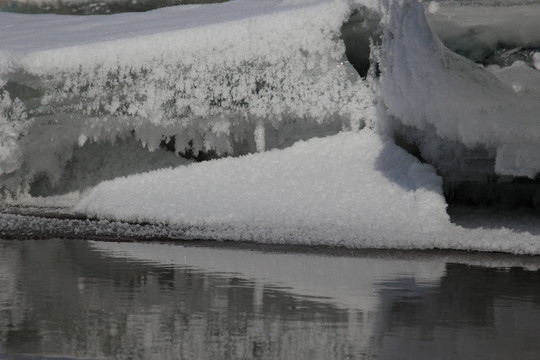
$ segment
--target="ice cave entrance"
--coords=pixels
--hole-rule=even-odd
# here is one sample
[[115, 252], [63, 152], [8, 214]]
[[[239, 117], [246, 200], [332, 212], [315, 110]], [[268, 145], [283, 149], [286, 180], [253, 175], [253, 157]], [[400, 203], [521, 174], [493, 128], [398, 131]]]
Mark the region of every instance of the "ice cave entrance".
[[346, 47], [346, 55], [348, 60], [363, 78], [367, 76], [372, 63], [375, 63], [371, 57], [371, 45], [380, 43], [380, 33], [378, 29], [381, 18], [379, 13], [365, 9], [361, 11], [355, 11], [346, 23], [342, 26], [341, 35]]

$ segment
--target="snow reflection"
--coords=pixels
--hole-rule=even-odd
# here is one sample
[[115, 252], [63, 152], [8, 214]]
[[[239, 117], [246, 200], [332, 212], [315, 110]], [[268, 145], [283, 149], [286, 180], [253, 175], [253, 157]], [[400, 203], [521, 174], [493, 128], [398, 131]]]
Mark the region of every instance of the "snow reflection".
[[505, 358], [517, 354], [529, 355], [540, 347], [530, 336], [540, 318], [540, 297], [535, 286], [540, 279], [539, 259], [495, 255], [417, 252], [322, 250], [245, 245], [232, 249], [218, 246], [124, 243], [106, 243], [66, 240], [1, 241], [0, 248], [0, 358], [19, 357], [26, 353], [81, 358], [321, 358], [460, 358], [471, 355], [481, 358]]

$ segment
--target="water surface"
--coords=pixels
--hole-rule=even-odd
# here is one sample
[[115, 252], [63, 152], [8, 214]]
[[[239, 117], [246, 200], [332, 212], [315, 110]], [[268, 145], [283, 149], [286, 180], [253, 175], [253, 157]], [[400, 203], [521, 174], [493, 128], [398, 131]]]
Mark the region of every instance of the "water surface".
[[279, 359], [482, 359], [537, 358], [540, 348], [537, 336], [540, 321], [539, 258], [451, 252], [410, 252], [267, 246], [224, 243], [184, 243], [180, 244], [116, 243], [75, 240], [0, 240], [0, 359], [86, 358], [145, 359]]

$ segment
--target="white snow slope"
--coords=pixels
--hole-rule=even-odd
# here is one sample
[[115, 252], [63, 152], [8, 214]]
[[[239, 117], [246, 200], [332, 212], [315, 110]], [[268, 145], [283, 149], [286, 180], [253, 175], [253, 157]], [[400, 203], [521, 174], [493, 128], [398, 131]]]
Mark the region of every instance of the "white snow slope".
[[540, 254], [540, 236], [531, 234], [526, 231], [467, 229], [452, 224], [446, 212], [446, 205], [442, 195], [441, 180], [430, 165], [423, 164], [394, 144], [390, 139], [366, 129], [358, 133], [348, 132], [325, 138], [300, 142], [287, 149], [270, 151], [238, 158], [229, 158], [122, 178], [102, 183], [92, 190], [89, 195], [75, 206], [75, 211], [100, 218], [138, 222], [149, 222], [183, 227], [184, 237], [190, 239], [241, 240], [274, 243], [383, 248], [424, 249], [434, 248], [507, 252], [519, 254]]
[[383, 239], [390, 241], [409, 241], [420, 233], [432, 238], [448, 221], [444, 199], [440, 193], [441, 180], [429, 166], [422, 164], [387, 139], [382, 139], [371, 131], [365, 130], [359, 133], [349, 132], [327, 138], [298, 143], [287, 149], [204, 163], [168, 170], [158, 171], [103, 183], [77, 205], [76, 210], [92, 215], [120, 220], [160, 222], [192, 226], [195, 236], [207, 238], [285, 242], [374, 245]]
[[[421, 163], [392, 142], [393, 130], [404, 125], [424, 131], [432, 143], [421, 148], [429, 160], [445, 157], [444, 148], [453, 143], [468, 149], [483, 148], [496, 159], [494, 170], [497, 174], [535, 176], [540, 169], [540, 126], [536, 125], [540, 112], [535, 67], [519, 63], [507, 68], [487, 69], [446, 49], [428, 25], [423, 5], [414, 0], [386, 0], [379, 2], [332, 0], [235, 0], [228, 3], [168, 8], [144, 13], [89, 17], [36, 16], [0, 13], [0, 27], [10, 35], [0, 38], [0, 78], [2, 82], [0, 121], [0, 168], [5, 189], [13, 193], [27, 193], [38, 175], [57, 183], [51, 170], [70, 164], [73, 148], [87, 149], [83, 160], [93, 153], [88, 143], [114, 142], [117, 137], [132, 139], [154, 150], [163, 139], [174, 139], [177, 149], [208, 150], [236, 155], [257, 151], [261, 153], [159, 170], [100, 183], [73, 210], [97, 218], [184, 226], [186, 237], [288, 243], [344, 245], [353, 247], [446, 248], [540, 254], [540, 237], [527, 231], [464, 229], [449, 222], [441, 181], [432, 166]], [[340, 28], [354, 10], [380, 16], [381, 42], [373, 48], [381, 75], [361, 79], [346, 59]], [[527, 5], [530, 13], [540, 14], [540, 6]], [[508, 13], [519, 13], [520, 6], [505, 8]], [[298, 143], [288, 148], [295, 140], [327, 136]], [[434, 21], [440, 6], [430, 6]], [[35, 162], [36, 149], [43, 153]]]

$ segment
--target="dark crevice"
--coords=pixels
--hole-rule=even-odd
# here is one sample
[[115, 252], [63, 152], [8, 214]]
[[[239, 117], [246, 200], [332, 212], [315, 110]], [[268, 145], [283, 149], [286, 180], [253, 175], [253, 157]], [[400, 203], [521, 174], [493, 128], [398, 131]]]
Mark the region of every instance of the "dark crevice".
[[181, 157], [189, 160], [193, 160], [199, 162], [217, 159], [221, 157], [226, 156], [226, 154], [219, 155], [215, 150], [199, 151], [194, 150], [193, 141], [191, 140], [188, 147], [182, 150], [176, 150], [176, 140], [175, 136], [170, 136], [162, 140], [160, 144], [160, 148], [173, 153]]
[[532, 67], [533, 65], [533, 55], [538, 52], [538, 48], [517, 47], [510, 45], [501, 44], [488, 55], [483, 58], [478, 62], [485, 66], [494, 64], [503, 67], [507, 67], [512, 65], [517, 61], [521, 61], [527, 64]]
[[379, 14], [374, 11], [365, 8], [361, 8], [353, 13], [345, 24], [341, 27], [341, 36], [345, 44], [346, 50], [346, 56], [348, 60], [358, 73], [364, 78], [368, 75], [372, 62], [370, 49], [372, 43], [376, 44], [380, 43], [381, 34], [379, 30], [379, 26], [381, 18]]
[[394, 135], [394, 140], [395, 144], [403, 149], [423, 163], [427, 163], [427, 161], [422, 156], [420, 148], [418, 144], [407, 140], [406, 137], [405, 137], [398, 133]]
[[30, 184], [29, 194], [33, 197], [45, 196], [51, 192], [53, 187], [51, 183], [47, 174], [45, 173], [37, 173], [33, 178]]
[[445, 179], [443, 184], [445, 197], [449, 206], [484, 207], [491, 207], [509, 210], [518, 209], [529, 209], [540, 211], [540, 181], [538, 178], [532, 179], [516, 177], [503, 176], [505, 177], [494, 176], [496, 177], [487, 177], [485, 182], [473, 181], [449, 181]]

